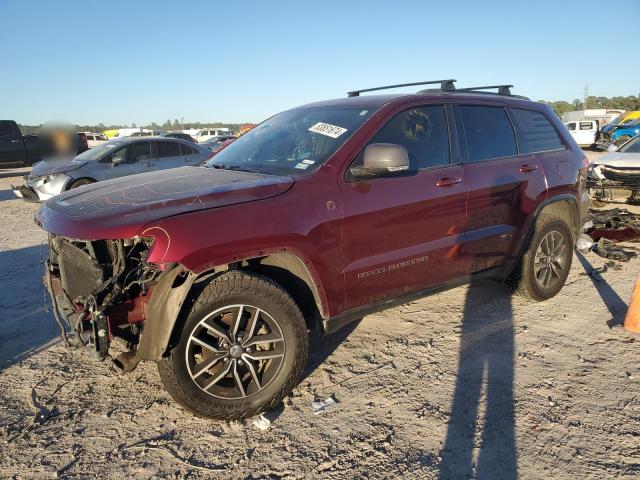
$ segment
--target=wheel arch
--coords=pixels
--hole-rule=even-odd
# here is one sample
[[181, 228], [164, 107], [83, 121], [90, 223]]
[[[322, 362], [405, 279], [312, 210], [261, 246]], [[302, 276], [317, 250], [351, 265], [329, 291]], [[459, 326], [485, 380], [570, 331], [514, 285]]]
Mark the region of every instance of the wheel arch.
[[132, 371], [141, 360], [159, 361], [166, 353], [170, 346], [178, 319], [194, 301], [199, 291], [210, 281], [230, 270], [239, 270], [263, 276], [281, 286], [293, 299], [301, 310], [309, 328], [313, 329], [320, 328], [322, 318], [327, 316], [326, 300], [322, 290], [307, 262], [291, 252], [279, 252], [238, 260], [202, 270], [193, 271], [179, 264], [162, 276], [155, 286], [147, 306], [143, 332], [137, 350], [120, 355], [116, 360], [116, 365], [125, 371]]
[[573, 241], [576, 241], [582, 227], [580, 214], [579, 203], [575, 196], [571, 194], [561, 194], [545, 199], [537, 208], [531, 222], [529, 236], [533, 231], [536, 220], [542, 215], [547, 215], [556, 217], [566, 222], [570, 229], [573, 235]]
[[87, 176], [81, 176], [83, 177], [73, 178], [69, 180], [65, 187], [65, 191], [67, 191], [71, 189], [74, 184], [82, 180], [88, 180], [92, 183], [96, 183], [98, 181], [97, 180], [91, 177]]
[[502, 280], [507, 280], [516, 269], [533, 236], [538, 218], [542, 215], [554, 216], [566, 222], [573, 236], [572, 241], [574, 245], [577, 240], [582, 226], [579, 205], [577, 198], [572, 193], [564, 193], [549, 197], [541, 202], [530, 216], [524, 230], [524, 234], [518, 249], [517, 261], [506, 268], [500, 275]]

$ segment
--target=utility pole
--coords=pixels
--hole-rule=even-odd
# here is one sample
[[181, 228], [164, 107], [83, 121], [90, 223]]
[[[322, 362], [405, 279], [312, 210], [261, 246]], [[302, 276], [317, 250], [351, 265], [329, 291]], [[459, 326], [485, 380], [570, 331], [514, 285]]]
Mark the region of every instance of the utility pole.
[[587, 100], [589, 92], [589, 88], [588, 84], [586, 84], [584, 89], [583, 108], [583, 110], [587, 110], [588, 108], [588, 102]]

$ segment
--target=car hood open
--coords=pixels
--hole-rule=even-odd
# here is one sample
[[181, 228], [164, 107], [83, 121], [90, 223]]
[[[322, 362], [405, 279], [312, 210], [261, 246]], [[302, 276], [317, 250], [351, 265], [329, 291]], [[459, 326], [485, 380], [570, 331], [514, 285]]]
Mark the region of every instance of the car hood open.
[[45, 202], [36, 215], [36, 222], [47, 232], [71, 238], [87, 240], [126, 238], [134, 236], [142, 227], [150, 222], [178, 214], [249, 202], [272, 197], [287, 192], [295, 182], [291, 177], [259, 174], [202, 167], [181, 167], [118, 178], [80, 187], [64, 193]]
[[640, 169], [640, 153], [630, 153], [614, 152], [592, 162], [594, 167], [602, 165], [607, 167], [625, 169], [625, 168], [636, 169]]

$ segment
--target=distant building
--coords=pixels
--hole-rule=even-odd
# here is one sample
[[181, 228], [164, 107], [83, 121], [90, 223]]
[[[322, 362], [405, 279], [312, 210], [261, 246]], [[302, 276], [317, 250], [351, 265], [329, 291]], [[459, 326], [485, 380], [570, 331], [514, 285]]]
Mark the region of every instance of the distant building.
[[585, 109], [587, 110], [582, 110], [567, 112], [562, 115], [562, 121], [567, 122], [587, 120], [594, 120], [598, 121], [600, 127], [608, 123], [616, 117], [625, 112], [621, 109]]

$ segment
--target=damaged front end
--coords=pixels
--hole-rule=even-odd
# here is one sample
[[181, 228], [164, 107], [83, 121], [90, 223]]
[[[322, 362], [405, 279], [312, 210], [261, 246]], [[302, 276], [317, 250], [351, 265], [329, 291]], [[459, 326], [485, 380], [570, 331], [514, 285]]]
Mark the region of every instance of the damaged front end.
[[[125, 347], [126, 351], [113, 360], [121, 370], [131, 371], [142, 360], [160, 360], [170, 332], [160, 335], [149, 333], [143, 335], [143, 330], [153, 328], [149, 319], [149, 310], [155, 311], [158, 321], [162, 321], [162, 314], [152, 302], [154, 291], [159, 284], [170, 292], [183, 283], [189, 276], [189, 272], [176, 264], [154, 264], [145, 261], [153, 242], [153, 238], [137, 237], [132, 239], [83, 241], [50, 235], [49, 240], [50, 253], [45, 272], [45, 283], [50, 293], [56, 318], [62, 329], [62, 335], [66, 338], [66, 328], [75, 333], [81, 344], [91, 350], [99, 360], [103, 360], [108, 357], [110, 344], [116, 340]], [[162, 323], [172, 328], [177, 311], [169, 312], [175, 317]], [[156, 297], [167, 297], [167, 292], [160, 292]], [[182, 293], [177, 309], [186, 294]], [[171, 281], [162, 281], [169, 276]]]

